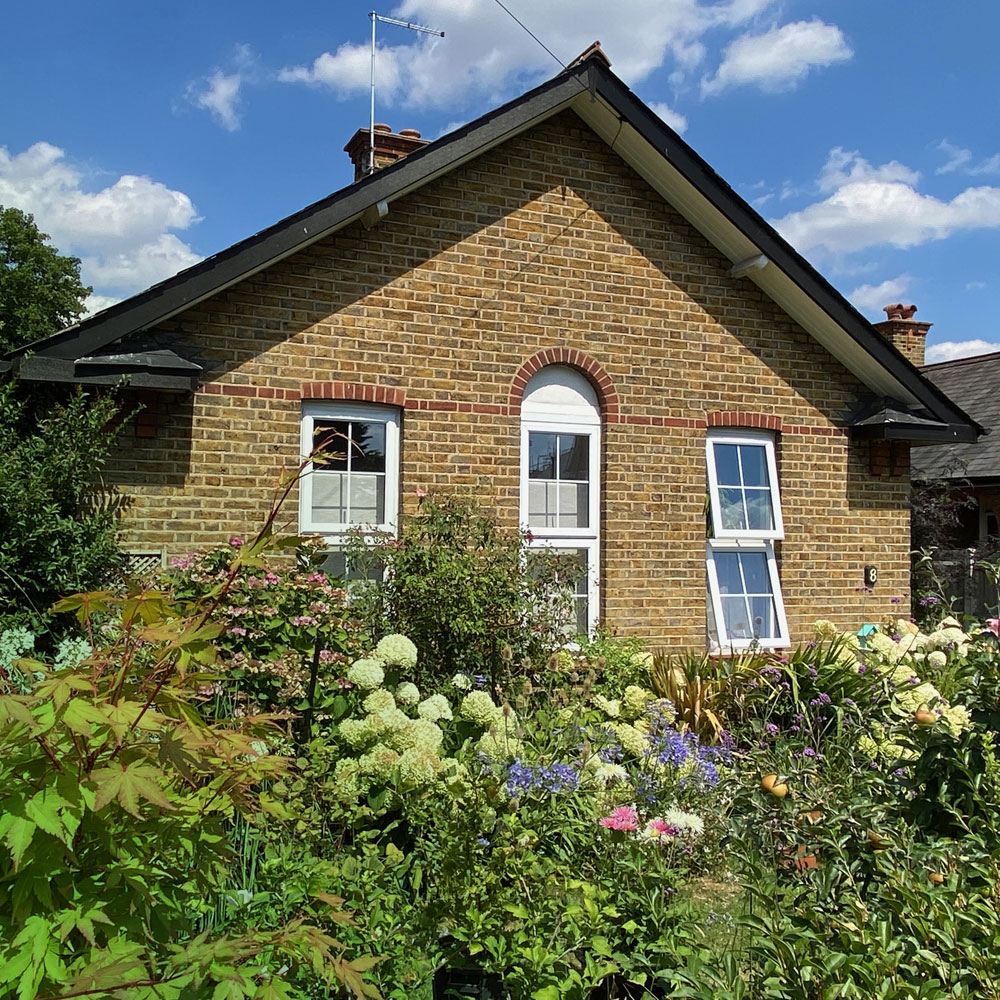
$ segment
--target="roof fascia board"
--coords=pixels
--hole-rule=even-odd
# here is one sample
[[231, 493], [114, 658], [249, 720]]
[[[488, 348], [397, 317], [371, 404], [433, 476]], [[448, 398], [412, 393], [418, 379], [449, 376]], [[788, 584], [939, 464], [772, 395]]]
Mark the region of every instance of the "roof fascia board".
[[553, 80], [479, 121], [456, 131], [450, 139], [430, 145], [254, 235], [93, 318], [43, 340], [18, 349], [18, 355], [31, 350], [37, 355], [69, 359], [91, 354], [135, 332], [161, 323], [327, 236], [360, 218], [369, 206], [393, 202], [566, 108], [587, 85], [580, 81], [583, 70]]
[[[764, 254], [775, 266], [746, 275], [791, 314], [796, 312], [808, 322], [801, 324], [836, 356], [845, 355], [850, 370], [880, 393], [924, 406], [944, 422], [981, 427], [929, 382], [888, 342], [799, 254], [692, 149], [667, 127], [611, 72], [598, 65], [597, 101], [588, 95], [575, 101], [574, 110], [665, 198], [734, 263], [756, 254]], [[781, 299], [776, 298], [774, 285], [780, 272], [786, 279]], [[827, 316], [826, 330], [815, 331], [815, 316]], [[681, 180], [690, 186], [687, 198], [683, 197]], [[601, 104], [615, 119], [613, 128]], [[646, 148], [640, 152], [639, 138]]]

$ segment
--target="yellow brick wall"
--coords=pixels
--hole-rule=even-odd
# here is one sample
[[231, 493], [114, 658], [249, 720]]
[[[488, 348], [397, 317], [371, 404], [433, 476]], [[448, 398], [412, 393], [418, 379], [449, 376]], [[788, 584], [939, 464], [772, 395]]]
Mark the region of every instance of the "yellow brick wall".
[[[612, 380], [617, 404], [603, 430], [602, 617], [614, 627], [690, 646], [703, 643], [705, 611], [704, 517], [706, 424], [712, 413], [738, 411], [780, 422], [778, 450], [786, 539], [780, 546], [782, 584], [793, 638], [806, 639], [817, 616], [851, 627], [908, 605], [908, 471], [871, 476], [866, 447], [850, 444], [839, 424], [862, 390], [856, 380], [748, 280], [729, 277], [728, 262], [568, 111], [399, 201], [376, 228], [350, 227], [185, 312], [164, 326], [195, 346], [208, 369], [203, 391], [157, 403], [155, 438], [125, 436], [109, 476], [132, 496], [125, 541], [137, 547], [164, 546], [172, 557], [254, 529], [266, 512], [281, 471], [297, 458], [302, 384], [335, 381], [393, 389], [404, 395], [401, 488], [404, 511], [415, 507], [415, 489], [461, 489], [478, 495], [512, 526], [518, 511], [519, 416], [510, 406], [512, 383], [523, 363], [545, 349], [574, 349], [590, 357]], [[879, 583], [874, 593], [863, 592], [863, 565], [878, 565]], [[285, 527], [296, 529], [295, 497], [285, 510]]]

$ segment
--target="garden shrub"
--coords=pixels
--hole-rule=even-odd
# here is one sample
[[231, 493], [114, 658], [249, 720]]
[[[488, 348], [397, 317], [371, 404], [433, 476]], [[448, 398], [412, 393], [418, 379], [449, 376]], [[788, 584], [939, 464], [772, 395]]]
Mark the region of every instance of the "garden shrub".
[[502, 530], [491, 515], [468, 497], [424, 497], [416, 514], [404, 517], [398, 539], [382, 539], [372, 546], [363, 534], [355, 534], [348, 560], [357, 567], [375, 560], [384, 567], [384, 581], [356, 588], [355, 603], [374, 633], [401, 632], [411, 637], [421, 650], [420, 676], [444, 678], [459, 670], [489, 674], [494, 680], [526, 658], [537, 660], [565, 640], [573, 618], [569, 583], [575, 562], [548, 550], [527, 549], [527, 533]]
[[41, 636], [52, 624], [47, 610], [63, 594], [93, 589], [111, 580], [121, 570], [116, 527], [121, 498], [98, 478], [114, 440], [107, 427], [122, 415], [114, 394], [89, 395], [80, 390], [61, 394], [24, 391], [16, 381], [0, 383], [0, 558], [0, 629], [25, 625]]

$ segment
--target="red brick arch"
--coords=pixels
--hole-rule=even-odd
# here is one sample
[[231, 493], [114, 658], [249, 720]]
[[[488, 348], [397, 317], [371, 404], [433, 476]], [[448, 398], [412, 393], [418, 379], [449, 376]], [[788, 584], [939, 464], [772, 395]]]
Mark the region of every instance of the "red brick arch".
[[782, 422], [780, 417], [756, 412], [740, 411], [716, 411], [707, 413], [707, 427], [732, 427], [748, 429], [752, 428], [769, 430], [778, 432], [782, 431]]
[[596, 360], [579, 350], [566, 348], [550, 348], [539, 352], [522, 364], [512, 382], [509, 397], [509, 407], [512, 415], [519, 414], [525, 388], [532, 376], [545, 367], [552, 365], [564, 365], [572, 367], [584, 374], [593, 386], [598, 396], [604, 421], [608, 423], [618, 422], [620, 418], [619, 398], [613, 380]]
[[301, 388], [301, 399], [322, 399], [359, 401], [384, 404], [400, 407], [406, 407], [406, 395], [404, 389], [391, 387], [360, 384], [338, 381], [310, 381], [303, 384]]

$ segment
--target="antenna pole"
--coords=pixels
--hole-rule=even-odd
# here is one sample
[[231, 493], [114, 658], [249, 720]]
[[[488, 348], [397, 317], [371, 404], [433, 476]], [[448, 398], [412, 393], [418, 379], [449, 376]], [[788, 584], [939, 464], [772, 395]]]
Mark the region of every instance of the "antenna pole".
[[369, 173], [373, 173], [375, 169], [375, 91], [376, 69], [376, 25], [378, 21], [445, 38], [445, 32], [420, 25], [378, 15], [373, 9], [369, 14], [372, 23], [371, 34], [371, 65], [370, 88], [370, 122], [369, 137], [370, 141], [369, 158]]
[[369, 161], [369, 173], [373, 173], [375, 169], [375, 84], [376, 58], [376, 24], [378, 17], [374, 10], [369, 13], [371, 21], [371, 71], [370, 94], [370, 138]]

